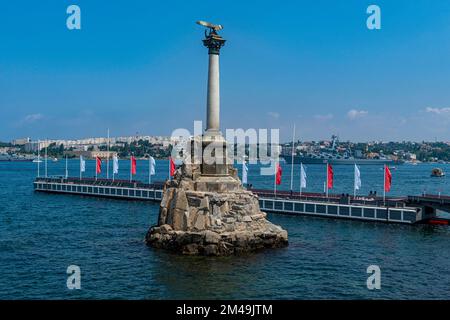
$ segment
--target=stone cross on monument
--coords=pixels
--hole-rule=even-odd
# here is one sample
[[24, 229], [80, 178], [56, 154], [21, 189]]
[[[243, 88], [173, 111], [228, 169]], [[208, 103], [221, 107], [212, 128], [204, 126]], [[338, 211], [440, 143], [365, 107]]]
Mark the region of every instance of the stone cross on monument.
[[159, 211], [158, 224], [150, 228], [145, 239], [148, 245], [190, 255], [227, 255], [264, 249], [282, 247], [288, 245], [288, 236], [286, 231], [268, 221], [265, 213], [261, 211], [257, 195], [243, 188], [233, 164], [227, 161], [226, 142], [220, 131], [219, 52], [225, 41], [217, 32], [223, 28], [219, 25], [214, 25], [208, 22], [198, 21], [197, 23], [207, 28], [203, 42], [208, 49], [209, 59], [207, 97], [207, 123], [205, 133], [200, 137], [194, 137], [191, 142], [191, 146], [201, 146], [203, 155], [200, 163], [186, 161], [177, 169], [173, 180], [168, 180], [164, 187], [164, 192]]

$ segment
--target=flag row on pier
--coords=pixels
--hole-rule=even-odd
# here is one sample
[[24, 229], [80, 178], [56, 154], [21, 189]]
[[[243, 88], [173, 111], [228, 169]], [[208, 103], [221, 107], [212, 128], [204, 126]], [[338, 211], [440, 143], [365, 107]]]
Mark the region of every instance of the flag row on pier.
[[[328, 197], [328, 190], [333, 189], [334, 185], [334, 171], [332, 165], [327, 163], [326, 166], [326, 180], [324, 183], [324, 191]], [[384, 165], [384, 174], [383, 197], [385, 198], [386, 193], [390, 192], [392, 183], [392, 175], [389, 166]], [[282, 169], [278, 161], [274, 165], [274, 192], [276, 195], [277, 186], [281, 184], [282, 180]], [[356, 196], [356, 192], [361, 189], [362, 183], [360, 169], [355, 163], [354, 165], [354, 196]], [[306, 168], [301, 162], [300, 167], [300, 195], [303, 189], [307, 188], [307, 177]], [[243, 161], [242, 166], [242, 184], [248, 184], [248, 169], [247, 165], [245, 161]], [[291, 185], [292, 187], [293, 170], [291, 170]], [[292, 163], [292, 167], [294, 166]]]
[[[106, 178], [109, 179], [109, 171], [110, 167], [109, 164], [110, 159], [109, 155], [110, 151], [110, 132], [108, 128], [107, 133], [107, 151], [108, 155], [106, 158]], [[137, 163], [135, 155], [130, 155], [130, 181], [132, 181], [133, 177], [137, 172]], [[156, 175], [156, 164], [155, 159], [151, 156], [149, 156], [149, 172], [148, 178], [149, 184], [151, 181], [151, 176]], [[102, 173], [102, 167], [103, 163], [102, 159], [97, 155], [94, 160], [95, 160], [95, 179], [97, 179], [98, 175]], [[79, 175], [81, 181], [83, 175], [86, 171], [86, 161], [82, 155], [80, 155], [79, 160]], [[113, 156], [112, 160], [113, 164], [113, 169], [112, 180], [114, 181], [115, 177], [119, 172], [119, 160], [117, 156]], [[169, 157], [169, 179], [175, 175], [176, 167], [174, 159], [171, 157]], [[40, 177], [40, 150], [41, 152], [40, 144], [40, 140], [38, 140], [37, 165], [37, 176]], [[47, 146], [45, 146], [45, 154], [44, 161], [45, 177], [47, 177], [47, 161], [48, 157], [47, 152]], [[66, 162], [65, 177], [68, 178], [68, 160], [66, 154]]]
[[[156, 161], [151, 155], [149, 158], [149, 173], [148, 180], [150, 184], [152, 176], [156, 174]], [[130, 181], [132, 181], [133, 177], [137, 172], [137, 164], [136, 157], [132, 156], [130, 158]], [[102, 163], [103, 163], [101, 158], [97, 156], [95, 159], [95, 178], [97, 179], [98, 175], [102, 173]], [[117, 156], [113, 156], [113, 173], [112, 180], [114, 181], [115, 177], [119, 172], [119, 160]], [[176, 168], [175, 163], [171, 156], [169, 159], [169, 176], [172, 177], [174, 176]], [[83, 174], [86, 170], [86, 160], [81, 155], [79, 159], [80, 161], [80, 180]], [[108, 167], [110, 165], [107, 163]]]
[[[324, 183], [324, 191], [328, 197], [328, 191], [333, 189], [335, 179], [332, 165], [327, 163], [326, 166], [326, 180]], [[387, 165], [384, 165], [383, 174], [384, 172], [383, 198], [385, 198], [387, 192], [390, 192], [392, 183], [392, 175], [390, 169]], [[278, 162], [272, 163], [274, 170], [274, 192], [276, 195], [277, 186], [281, 185], [283, 172], [282, 168]], [[356, 196], [356, 191], [361, 189], [362, 184], [361, 175], [359, 167], [355, 163], [354, 168], [354, 196]], [[300, 195], [307, 186], [307, 171], [305, 166], [301, 162], [300, 167]], [[150, 156], [149, 161], [148, 181], [151, 183], [151, 177], [156, 174], [156, 163], [154, 158]], [[137, 162], [135, 156], [130, 156], [130, 181], [132, 181], [133, 176], [137, 174]], [[102, 169], [103, 162], [101, 158], [97, 156], [95, 159], [95, 178], [97, 179], [98, 175], [102, 173]], [[248, 168], [246, 162], [243, 160], [242, 167], [242, 183], [248, 185]], [[86, 161], [83, 156], [80, 155], [79, 162], [80, 180], [86, 171]], [[119, 172], [119, 160], [117, 156], [114, 156], [112, 161], [113, 163], [113, 170], [112, 181]], [[176, 167], [175, 162], [172, 157], [169, 157], [169, 177], [173, 177], [175, 175]], [[291, 187], [293, 183], [293, 169], [291, 169]], [[66, 156], [66, 171], [65, 176], [68, 177], [67, 158]], [[109, 159], [107, 159], [107, 171], [109, 168]], [[39, 161], [38, 162], [38, 177], [39, 175]], [[44, 174], [47, 178], [47, 169]]]

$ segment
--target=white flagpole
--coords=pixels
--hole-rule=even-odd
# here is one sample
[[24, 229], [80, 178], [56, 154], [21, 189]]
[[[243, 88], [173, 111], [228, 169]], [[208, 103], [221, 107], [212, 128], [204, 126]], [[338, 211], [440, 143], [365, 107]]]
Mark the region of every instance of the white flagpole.
[[47, 145], [48, 144], [47, 141], [46, 139], [45, 154], [45, 176], [47, 179], [47, 156], [48, 158]]
[[156, 174], [156, 164], [155, 159], [151, 156], [149, 154], [149, 184], [151, 184], [151, 176]]
[[301, 197], [302, 193], [302, 163], [300, 166], [300, 189], [299, 194]]
[[66, 157], [65, 161], [66, 159], [65, 165], [66, 163], [65, 170], [65, 176], [66, 180], [68, 177], [68, 160], [67, 155], [66, 153]]
[[82, 160], [81, 159], [82, 159], [80, 155], [80, 180], [82, 179]]
[[115, 173], [113, 172], [115, 172], [114, 168], [115, 164], [114, 165], [115, 161], [114, 156], [113, 158], [113, 169], [112, 176], [112, 180], [114, 183], [114, 179]]
[[38, 151], [37, 166], [37, 176], [40, 177], [40, 140], [38, 140]]
[[294, 149], [295, 131], [295, 125], [294, 123], [293, 130], [292, 146], [291, 159], [291, 177], [290, 186], [291, 194], [293, 191], [293, 182], [294, 164]]
[[113, 182], [115, 178], [116, 168], [118, 172], [118, 160], [117, 155], [113, 157], [113, 167], [112, 180]]
[[357, 170], [356, 166], [356, 162], [354, 165], [354, 199], [356, 196], [356, 183], [357, 185], [356, 178], [356, 168]]
[[152, 172], [151, 174], [152, 166], [152, 156], [149, 155], [148, 158], [148, 184], [151, 184], [152, 182]]
[[303, 170], [303, 166], [301, 162], [300, 165], [300, 197], [302, 194], [302, 189], [303, 173], [304, 175]]
[[110, 142], [110, 138], [109, 127], [107, 130], [107, 179], [109, 179], [109, 158]]

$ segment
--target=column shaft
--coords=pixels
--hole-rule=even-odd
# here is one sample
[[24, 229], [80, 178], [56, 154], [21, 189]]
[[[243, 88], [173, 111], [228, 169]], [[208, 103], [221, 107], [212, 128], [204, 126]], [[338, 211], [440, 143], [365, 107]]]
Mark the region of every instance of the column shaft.
[[219, 78], [219, 54], [209, 54], [209, 61], [208, 80], [207, 103], [207, 125], [206, 127], [207, 131], [219, 131], [220, 127], [219, 119], [220, 107], [220, 101]]

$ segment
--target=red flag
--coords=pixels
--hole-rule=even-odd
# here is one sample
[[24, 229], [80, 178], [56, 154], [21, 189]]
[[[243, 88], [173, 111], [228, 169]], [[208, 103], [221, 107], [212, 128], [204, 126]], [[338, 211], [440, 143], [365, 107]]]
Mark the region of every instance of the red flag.
[[131, 174], [134, 175], [136, 174], [136, 158], [133, 156], [131, 156]]
[[333, 181], [334, 175], [332, 166], [329, 164], [327, 164], [327, 187], [328, 189], [332, 189], [333, 187]]
[[96, 159], [96, 172], [97, 174], [101, 173], [101, 169], [102, 163], [101, 158], [97, 156]]
[[392, 178], [392, 176], [389, 168], [386, 164], [385, 166], [385, 170], [384, 185], [384, 190], [387, 192], [389, 192], [391, 188]]
[[173, 177], [175, 173], [176, 168], [175, 165], [175, 164], [172, 157], [169, 157], [170, 163], [170, 176]]
[[281, 183], [282, 173], [282, 169], [278, 162], [276, 165], [276, 185], [280, 185]]

